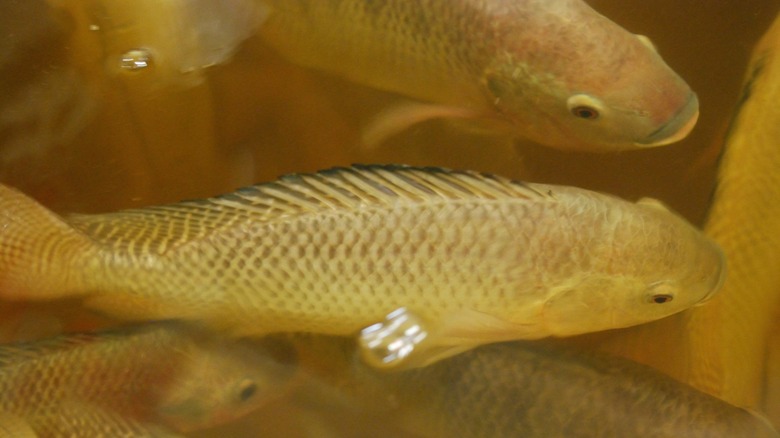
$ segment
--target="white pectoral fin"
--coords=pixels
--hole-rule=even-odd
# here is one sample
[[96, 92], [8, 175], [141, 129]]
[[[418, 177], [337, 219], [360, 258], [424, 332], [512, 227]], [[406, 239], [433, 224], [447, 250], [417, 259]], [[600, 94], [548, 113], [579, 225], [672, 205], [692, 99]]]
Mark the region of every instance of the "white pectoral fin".
[[469, 350], [483, 344], [518, 339], [530, 339], [543, 337], [533, 325], [521, 325], [507, 321], [489, 314], [469, 309], [465, 309], [447, 314], [437, 323], [429, 322], [407, 308], [399, 308], [387, 315], [385, 319], [362, 330], [358, 338], [359, 349], [364, 362], [377, 369], [390, 370], [401, 370], [426, 366], [438, 361]]
[[469, 345], [476, 346], [490, 343], [523, 339], [525, 340], [542, 338], [547, 336], [539, 325], [531, 322], [535, 319], [533, 314], [527, 318], [528, 323], [522, 323], [512, 322], [492, 314], [470, 309], [463, 309], [444, 315], [436, 331], [436, 342], [445, 346]]
[[361, 137], [362, 145], [368, 149], [374, 149], [389, 138], [403, 131], [416, 124], [433, 119], [478, 119], [480, 114], [467, 108], [437, 104], [414, 102], [406, 102], [392, 107], [378, 114], [374, 120], [366, 126]]

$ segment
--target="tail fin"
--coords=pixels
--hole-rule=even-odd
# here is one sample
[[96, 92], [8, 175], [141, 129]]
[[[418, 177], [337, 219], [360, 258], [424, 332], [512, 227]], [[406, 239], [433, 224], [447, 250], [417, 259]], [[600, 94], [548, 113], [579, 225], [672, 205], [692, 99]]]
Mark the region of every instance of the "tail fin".
[[0, 184], [0, 298], [11, 300], [43, 300], [64, 297], [77, 286], [76, 280], [81, 277], [78, 270], [73, 268], [83, 265], [84, 256], [87, 251], [96, 249], [94, 243], [86, 236], [72, 228], [58, 216], [27, 196], [12, 188]]

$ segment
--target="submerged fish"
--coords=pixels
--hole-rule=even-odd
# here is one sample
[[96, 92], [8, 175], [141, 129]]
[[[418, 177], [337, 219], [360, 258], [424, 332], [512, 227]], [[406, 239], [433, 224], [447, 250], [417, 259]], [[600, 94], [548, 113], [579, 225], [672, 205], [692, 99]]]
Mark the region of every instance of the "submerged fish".
[[51, 436], [64, 430], [77, 430], [86, 436], [125, 436], [165, 428], [179, 433], [210, 427], [240, 417], [285, 391], [295, 369], [287, 358], [259, 344], [225, 340], [203, 330], [172, 322], [153, 324], [138, 328], [120, 329], [94, 334], [70, 334], [46, 340], [0, 346], [0, 413], [23, 421], [42, 436]]
[[28, 422], [18, 416], [9, 414], [4, 412], [0, 412], [0, 438], [37, 438], [37, 435]]
[[[327, 394], [347, 395], [356, 407], [368, 413], [380, 412], [419, 437], [545, 437], [776, 437], [780, 436], [761, 415], [734, 406], [679, 382], [649, 367], [620, 358], [569, 349], [543, 342], [516, 342], [487, 345], [423, 368], [394, 373], [385, 373], [364, 365], [357, 357], [350, 341], [320, 337], [294, 337], [301, 351], [301, 358], [315, 378], [311, 385], [330, 407]], [[315, 362], [308, 362], [309, 353]]]
[[698, 98], [678, 75], [667, 66], [646, 37], [631, 34], [578, 0], [430, 0], [373, 2], [365, 0], [260, 0], [269, 10], [258, 32], [271, 47], [297, 64], [340, 75], [358, 83], [437, 104], [408, 111], [408, 124], [437, 116], [491, 120], [502, 130], [554, 147], [579, 150], [622, 150], [664, 145], [683, 139], [692, 129], [698, 117]]
[[[705, 229], [706, 233], [720, 244], [729, 260], [729, 276], [717, 300], [682, 317], [668, 320], [661, 324], [637, 328], [610, 338], [599, 346], [646, 363], [698, 388], [737, 405], [755, 407], [780, 395], [780, 391], [771, 394], [772, 382], [780, 380], [780, 373], [769, 371], [778, 367], [766, 362], [770, 359], [768, 342], [779, 333], [777, 329], [780, 318], [780, 201], [780, 106], [776, 105], [780, 98], [780, 14], [754, 49], [745, 76], [742, 92], [727, 134], [718, 172], [718, 179]], [[767, 410], [776, 413], [773, 419], [780, 426], [780, 410]], [[665, 338], [671, 332], [684, 334], [673, 339]], [[648, 347], [652, 341], [657, 348]]]
[[656, 202], [631, 202], [577, 188], [515, 182], [499, 177], [463, 171], [395, 166], [366, 166], [287, 176], [276, 182], [258, 185], [216, 198], [98, 215], [59, 217], [12, 188], [0, 186], [0, 298], [32, 301], [85, 295], [88, 305], [125, 318], [157, 319], [178, 318], [200, 320], [241, 335], [293, 331], [348, 335], [379, 321], [396, 308], [405, 307], [420, 316], [432, 333], [429, 348], [460, 350], [499, 340], [564, 336], [643, 323], [670, 315], [705, 301], [718, 291], [725, 271], [721, 249], [692, 226]]

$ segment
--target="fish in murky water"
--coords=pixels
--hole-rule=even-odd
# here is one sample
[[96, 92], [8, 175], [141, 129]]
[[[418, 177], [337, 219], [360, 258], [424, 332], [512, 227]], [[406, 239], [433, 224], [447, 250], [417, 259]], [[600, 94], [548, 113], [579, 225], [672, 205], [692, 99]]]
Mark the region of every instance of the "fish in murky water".
[[174, 432], [183, 432], [206, 428], [240, 417], [285, 392], [295, 369], [291, 356], [262, 344], [225, 340], [204, 330], [172, 322], [164, 322], [133, 328], [124, 328], [93, 334], [70, 334], [40, 341], [0, 346], [0, 412], [19, 418], [42, 436], [71, 428], [89, 436], [111, 436], [168, 429]]
[[37, 438], [37, 435], [27, 421], [15, 415], [9, 414], [4, 412], [0, 412], [0, 438]]
[[[484, 346], [426, 367], [395, 373], [385, 373], [366, 366], [356, 356], [353, 343], [348, 340], [320, 337], [293, 337], [301, 350], [301, 358], [314, 378], [311, 393], [320, 395], [319, 403], [330, 406], [336, 403], [368, 413], [379, 412], [416, 436], [433, 437], [546, 437], [780, 437], [761, 415], [734, 406], [679, 382], [649, 367], [624, 359], [566, 348], [545, 342], [512, 342]], [[338, 394], [333, 402], [328, 401], [328, 394]]]
[[698, 117], [698, 99], [691, 89], [662, 59], [646, 37], [631, 34], [579, 0], [439, 0], [374, 2], [363, 0], [259, 0], [268, 7], [267, 17], [258, 30], [264, 41], [295, 63], [340, 75], [358, 83], [433, 103], [406, 111], [407, 125], [424, 119], [439, 117], [478, 119], [491, 122], [493, 128], [562, 149], [597, 151], [622, 150], [665, 145], [682, 139], [691, 131]]
[[[780, 125], [780, 68], [780, 15], [754, 48], [736, 111], [725, 138], [716, 187], [704, 231], [721, 246], [729, 262], [729, 275], [721, 294], [708, 305], [660, 323], [616, 333], [598, 342], [599, 347], [650, 365], [686, 383], [737, 405], [756, 408], [773, 399], [780, 401], [780, 391], [772, 393], [772, 383], [780, 379], [777, 366], [767, 362], [771, 356], [770, 339], [777, 336], [780, 317], [780, 272], [777, 261], [780, 257]], [[764, 404], [776, 423], [780, 426], [780, 403], [775, 410]], [[670, 338], [668, 333], [680, 333]]]
[[464, 171], [396, 166], [361, 166], [286, 177], [215, 198], [106, 214], [59, 217], [17, 191], [0, 186], [0, 297], [19, 300], [41, 300], [85, 295], [88, 305], [125, 318], [156, 319], [182, 318], [200, 320], [242, 336], [287, 331], [348, 335], [382, 319], [400, 306], [420, 315], [432, 332], [429, 348], [441, 348], [449, 354], [491, 341], [568, 335], [638, 324], [661, 318], [705, 301], [717, 292], [724, 276], [724, 262], [720, 249], [691, 225], [656, 202], [630, 202], [578, 188], [514, 182], [503, 178]]

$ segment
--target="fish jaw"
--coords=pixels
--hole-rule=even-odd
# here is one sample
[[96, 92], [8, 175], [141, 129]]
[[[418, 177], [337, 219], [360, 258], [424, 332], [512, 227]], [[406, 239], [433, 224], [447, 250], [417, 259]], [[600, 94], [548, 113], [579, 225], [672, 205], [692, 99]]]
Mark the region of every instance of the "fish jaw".
[[725, 283], [727, 276], [727, 266], [725, 254], [720, 247], [716, 245], [715, 250], [720, 262], [718, 265], [718, 273], [716, 281], [712, 283], [712, 286], [707, 293], [694, 307], [698, 307], [707, 303], [721, 291]]
[[668, 122], [652, 133], [643, 141], [634, 143], [637, 147], [646, 148], [662, 146], [677, 142], [685, 138], [693, 129], [697, 122], [699, 114], [699, 108], [698, 99], [695, 93], [692, 93], [686, 103]]

